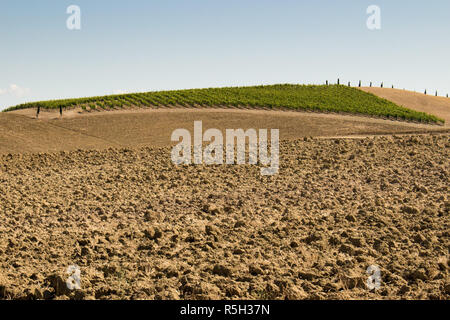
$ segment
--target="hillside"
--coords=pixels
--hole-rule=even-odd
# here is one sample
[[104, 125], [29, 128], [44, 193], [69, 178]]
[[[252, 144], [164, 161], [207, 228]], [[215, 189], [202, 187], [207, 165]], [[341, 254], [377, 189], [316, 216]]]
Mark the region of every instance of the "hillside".
[[215, 128], [222, 130], [229, 128], [279, 128], [281, 140], [293, 140], [308, 137], [364, 136], [369, 135], [438, 132], [445, 132], [445, 127], [428, 124], [386, 120], [377, 118], [348, 115], [286, 111], [248, 110], [233, 108], [210, 108], [206, 109], [188, 108], [171, 108], [149, 109], [138, 108], [134, 109], [98, 112], [78, 113], [81, 109], [64, 112], [62, 119], [56, 110], [42, 112], [38, 120], [35, 119], [35, 109], [20, 110], [6, 113], [0, 113], [0, 153], [25, 153], [63, 151], [82, 149], [102, 149], [112, 147], [148, 146], [163, 147], [171, 144], [170, 135], [177, 128], [192, 129], [194, 121], [199, 120], [203, 121], [204, 128]]
[[340, 85], [323, 86], [305, 85], [295, 85], [286, 84], [280, 85], [199, 89], [139, 93], [72, 99], [46, 101], [23, 104], [9, 108], [4, 111], [9, 111], [39, 107], [43, 109], [74, 108], [79, 107], [87, 111], [100, 109], [105, 110], [112, 110], [133, 107], [148, 107], [153, 108], [161, 106], [206, 107], [216, 106], [227, 107], [237, 106], [264, 107], [272, 109], [285, 108], [296, 110], [303, 110], [327, 112], [339, 112], [355, 114], [361, 114], [380, 117], [388, 117], [394, 119], [436, 123], [444, 122], [444, 120], [426, 113], [405, 108], [387, 100], [357, 89]]
[[[425, 106], [411, 98], [399, 102], [403, 107], [361, 90], [345, 87], [272, 86], [266, 87], [192, 90], [166, 93], [165, 97], [178, 100], [154, 102], [158, 93], [92, 98], [89, 109], [84, 99], [23, 105], [0, 114], [0, 198], [3, 222], [0, 228], [0, 299], [322, 299], [448, 299], [450, 292], [448, 281], [448, 217], [449, 127], [437, 125], [420, 109], [446, 120], [445, 109], [436, 108], [431, 96]], [[270, 177], [259, 175], [259, 165], [174, 165], [171, 160], [171, 133], [178, 128], [192, 129], [196, 120], [202, 120], [204, 128], [217, 128], [223, 132], [228, 128], [278, 128], [280, 132], [280, 166], [278, 174]], [[383, 286], [376, 290], [367, 290], [367, 268], [372, 265], [380, 266]], [[82, 277], [80, 290], [65, 290], [68, 267], [79, 266]], [[421, 120], [425, 123], [366, 116], [381, 111]], [[297, 112], [304, 110], [345, 111], [351, 113]], [[36, 120], [36, 104], [44, 108]], [[65, 106], [63, 117], [59, 116], [58, 105]], [[121, 107], [104, 104], [126, 101]]]
[[374, 94], [380, 97], [391, 101], [403, 107], [421, 112], [432, 114], [444, 120], [447, 125], [450, 121], [450, 98], [431, 95], [405, 90], [386, 88], [364, 87], [360, 90]]

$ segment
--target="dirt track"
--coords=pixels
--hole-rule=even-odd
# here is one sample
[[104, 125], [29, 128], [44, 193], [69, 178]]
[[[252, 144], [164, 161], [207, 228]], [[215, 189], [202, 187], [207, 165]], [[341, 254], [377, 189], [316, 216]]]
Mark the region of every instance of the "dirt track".
[[[450, 299], [449, 262], [450, 239], [448, 190], [450, 141], [448, 135], [368, 138], [362, 140], [330, 139], [313, 139], [282, 142], [280, 153], [280, 173], [272, 177], [261, 177], [257, 166], [198, 166], [176, 167], [170, 161], [170, 148], [112, 149], [101, 151], [0, 156], [0, 219], [0, 298], [140, 299], [218, 298], [281, 299], [394, 298]], [[74, 263], [81, 268], [82, 290], [69, 292], [65, 288], [66, 268]], [[381, 288], [371, 292], [365, 286], [367, 266], [377, 264], [381, 270]]]

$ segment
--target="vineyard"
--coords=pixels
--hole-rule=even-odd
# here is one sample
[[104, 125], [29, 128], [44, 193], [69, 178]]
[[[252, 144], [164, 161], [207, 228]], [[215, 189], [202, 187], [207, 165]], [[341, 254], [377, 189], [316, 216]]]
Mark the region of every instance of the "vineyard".
[[214, 106], [229, 107], [263, 107], [272, 109], [285, 108], [296, 110], [327, 112], [339, 112], [355, 114], [360, 114], [404, 120], [437, 123], [443, 123], [444, 120], [432, 115], [411, 110], [397, 105], [389, 101], [351, 87], [340, 85], [301, 85], [284, 84], [264, 86], [215, 88], [166, 91], [113, 95], [83, 98], [46, 101], [27, 103], [8, 108], [5, 112], [21, 109], [33, 108], [52, 109], [62, 108], [67, 109], [79, 107], [86, 111], [119, 109], [133, 107], [155, 108], [163, 106], [206, 107]]

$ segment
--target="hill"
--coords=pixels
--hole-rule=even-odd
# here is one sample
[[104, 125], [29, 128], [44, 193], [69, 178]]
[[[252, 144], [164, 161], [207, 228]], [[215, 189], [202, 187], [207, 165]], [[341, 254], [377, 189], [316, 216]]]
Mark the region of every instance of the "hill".
[[94, 110], [101, 109], [105, 110], [120, 109], [130, 107], [148, 107], [152, 108], [163, 106], [205, 107], [218, 106], [226, 107], [239, 106], [264, 107], [273, 109], [282, 108], [327, 112], [339, 112], [355, 114], [360, 114], [404, 120], [437, 123], [445, 121], [433, 115], [400, 106], [390, 101], [357, 89], [340, 85], [321, 86], [313, 85], [299, 85], [285, 84], [280, 85], [199, 89], [140, 93], [71, 99], [36, 102], [23, 104], [9, 108], [6, 111], [40, 107], [44, 109], [73, 108], [80, 107], [84, 110]]

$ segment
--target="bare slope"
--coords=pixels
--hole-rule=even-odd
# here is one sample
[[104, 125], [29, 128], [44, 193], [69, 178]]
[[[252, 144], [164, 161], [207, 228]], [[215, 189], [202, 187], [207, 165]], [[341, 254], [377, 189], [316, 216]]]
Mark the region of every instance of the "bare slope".
[[362, 90], [376, 95], [389, 100], [399, 105], [406, 107], [406, 108], [434, 115], [445, 120], [445, 125], [450, 127], [450, 98], [442, 97], [438, 97], [410, 91], [387, 88], [364, 87]]
[[24, 116], [11, 113], [0, 113], [0, 153], [13, 153], [36, 152], [49, 151], [72, 150], [79, 148], [100, 148], [105, 145], [105, 141], [101, 138], [93, 137], [61, 126], [59, 121], [39, 121]]
[[173, 130], [180, 128], [193, 129], [194, 120], [202, 120], [204, 128], [217, 128], [223, 130], [227, 128], [279, 128], [281, 140], [301, 138], [307, 136], [336, 136], [423, 132], [431, 130], [442, 131], [442, 126], [419, 124], [385, 120], [359, 116], [295, 112], [231, 109], [195, 109], [142, 109], [78, 114], [77, 112], [65, 113], [61, 120], [57, 112], [42, 113], [39, 120], [34, 119], [35, 113], [33, 109], [21, 110], [0, 114], [0, 153], [13, 153], [49, 151], [67, 151], [80, 149], [98, 149], [117, 146], [166, 146], [171, 144], [170, 137]]

